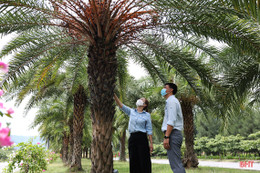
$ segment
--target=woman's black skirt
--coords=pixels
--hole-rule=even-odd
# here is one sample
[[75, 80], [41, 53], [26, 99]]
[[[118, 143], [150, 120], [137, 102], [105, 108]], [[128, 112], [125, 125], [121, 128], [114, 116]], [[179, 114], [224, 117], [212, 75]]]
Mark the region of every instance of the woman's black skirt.
[[151, 173], [151, 166], [150, 151], [147, 136], [147, 134], [142, 132], [134, 132], [136, 133], [131, 133], [128, 143], [130, 168], [130, 173]]

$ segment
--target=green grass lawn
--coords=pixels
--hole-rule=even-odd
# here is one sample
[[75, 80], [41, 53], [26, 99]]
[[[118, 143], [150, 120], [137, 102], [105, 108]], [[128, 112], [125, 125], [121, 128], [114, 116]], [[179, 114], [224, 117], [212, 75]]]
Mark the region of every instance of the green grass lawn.
[[[201, 167], [197, 169], [192, 169], [186, 170], [186, 173], [250, 173], [259, 172], [257, 171], [253, 171], [234, 169], [219, 168], [205, 167]], [[63, 166], [63, 164], [61, 160], [58, 160], [53, 163], [49, 165], [47, 171], [44, 173], [71, 173], [71, 171], [69, 171], [68, 167]], [[152, 164], [152, 172], [155, 173], [172, 173], [172, 172], [169, 165], [161, 164]], [[129, 173], [129, 163], [127, 162], [114, 161], [114, 169], [116, 169], [120, 172], [118, 173]], [[90, 173], [91, 163], [89, 159], [82, 159], [82, 164], [84, 171], [82, 172], [86, 173]]]

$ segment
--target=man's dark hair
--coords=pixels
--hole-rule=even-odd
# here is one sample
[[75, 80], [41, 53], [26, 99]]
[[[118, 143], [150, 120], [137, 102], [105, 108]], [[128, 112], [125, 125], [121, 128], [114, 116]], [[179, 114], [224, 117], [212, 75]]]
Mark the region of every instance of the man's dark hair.
[[174, 90], [172, 92], [174, 96], [176, 94], [178, 89], [176, 84], [172, 83], [168, 83], [164, 84], [167, 85]]

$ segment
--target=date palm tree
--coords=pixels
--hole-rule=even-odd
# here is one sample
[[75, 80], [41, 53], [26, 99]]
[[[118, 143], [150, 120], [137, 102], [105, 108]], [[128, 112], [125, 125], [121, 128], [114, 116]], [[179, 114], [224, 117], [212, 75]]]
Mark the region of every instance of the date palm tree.
[[[70, 149], [69, 156], [63, 159], [64, 162], [72, 167], [76, 167], [81, 168], [81, 155], [82, 151], [81, 146], [83, 134], [83, 130], [85, 119], [84, 113], [87, 105], [87, 94], [86, 90], [83, 86], [87, 86], [86, 70], [87, 62], [85, 57], [84, 59], [84, 53], [81, 48], [68, 49], [63, 47], [63, 51], [62, 58], [58, 59], [48, 56], [42, 57], [42, 61], [34, 64], [31, 68], [27, 70], [19, 76], [15, 77], [15, 79], [6, 78], [6, 81], [13, 81], [5, 83], [13, 93], [10, 97], [17, 97], [17, 102], [20, 103], [24, 99], [26, 95], [31, 94], [32, 96], [28, 104], [27, 109], [28, 111], [33, 106], [37, 106], [42, 99], [44, 100], [54, 96], [59, 97], [66, 93], [67, 97], [66, 103], [68, 107], [73, 105], [70, 103], [74, 103], [73, 107], [74, 111], [73, 116], [68, 121], [70, 129], [70, 133], [63, 134], [64, 138], [70, 141]], [[17, 64], [21, 63], [24, 59], [20, 59], [16, 56], [9, 62], [11, 63], [10, 71], [17, 69]], [[17, 40], [24, 41], [24, 36], [22, 36], [10, 42], [4, 51], [14, 44]], [[59, 54], [61, 50], [53, 49], [52, 52], [46, 52], [49, 54], [55, 53]], [[28, 49], [24, 48], [20, 53], [29, 51]], [[66, 72], [58, 72], [62, 70]]]
[[[47, 100], [41, 102], [41, 106], [40, 106], [38, 111], [37, 112], [33, 123], [31, 127], [33, 128], [39, 125], [39, 129], [40, 135], [41, 138], [47, 140], [48, 139], [52, 146], [54, 144], [61, 144], [58, 148], [54, 148], [55, 151], [60, 150], [62, 155], [62, 159], [64, 163], [66, 163], [68, 159], [69, 139], [69, 127], [68, 125], [69, 117], [66, 112], [66, 101], [65, 103], [61, 96], [59, 99], [51, 98]], [[63, 99], [65, 98], [67, 97], [63, 97]], [[60, 149], [61, 146], [61, 151]]]
[[[260, 48], [258, 40], [260, 35], [256, 32], [259, 28], [240, 18], [234, 13], [227, 12], [219, 8], [220, 3], [213, 1], [191, 1], [163, 0], [158, 1], [150, 0], [121, 0], [117, 1], [109, 0], [43, 0], [14, 0], [8, 1], [4, 0], [0, 0], [0, 33], [6, 34], [14, 32], [19, 33], [39, 32], [47, 29], [55, 31], [57, 27], [63, 28], [64, 32], [56, 33], [56, 38], [52, 37], [46, 37], [50, 41], [44, 42], [37, 38], [29, 38], [27, 43], [14, 46], [16, 51], [18, 47], [26, 46], [31, 43], [31, 51], [27, 53], [26, 63], [19, 66], [19, 71], [21, 71], [27, 66], [40, 60], [39, 55], [45, 53], [45, 51], [61, 45], [71, 45], [80, 44], [87, 45], [88, 69], [89, 86], [91, 101], [91, 114], [93, 125], [92, 162], [92, 167], [91, 172], [112, 172], [113, 167], [111, 139], [112, 135], [112, 124], [115, 111], [113, 103], [113, 96], [116, 80], [116, 73], [117, 65], [116, 52], [122, 45], [142, 42], [139, 37], [144, 29], [148, 29], [156, 35], [158, 34], [163, 35], [167, 33], [174, 35], [183, 34], [199, 35], [205, 37], [215, 39], [236, 45], [242, 45], [241, 49], [245, 51], [257, 52]], [[67, 40], [61, 43], [61, 39]]]

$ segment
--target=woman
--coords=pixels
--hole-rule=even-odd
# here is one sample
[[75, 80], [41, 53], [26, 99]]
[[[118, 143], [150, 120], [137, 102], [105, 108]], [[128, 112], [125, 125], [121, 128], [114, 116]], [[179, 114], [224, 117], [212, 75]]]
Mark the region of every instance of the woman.
[[[118, 106], [130, 117], [129, 121], [128, 130], [130, 134], [130, 137], [128, 141], [129, 156], [130, 162], [130, 173], [151, 173], [151, 163], [150, 154], [153, 150], [152, 137], [152, 128], [151, 117], [149, 113], [148, 112], [148, 100], [144, 98], [140, 98], [136, 103], [137, 107], [136, 109], [132, 109], [128, 107], [121, 103], [121, 102], [115, 94], [114, 93], [114, 98]], [[148, 138], [147, 140], [147, 135], [148, 135], [150, 143], [150, 148], [149, 150]]]

